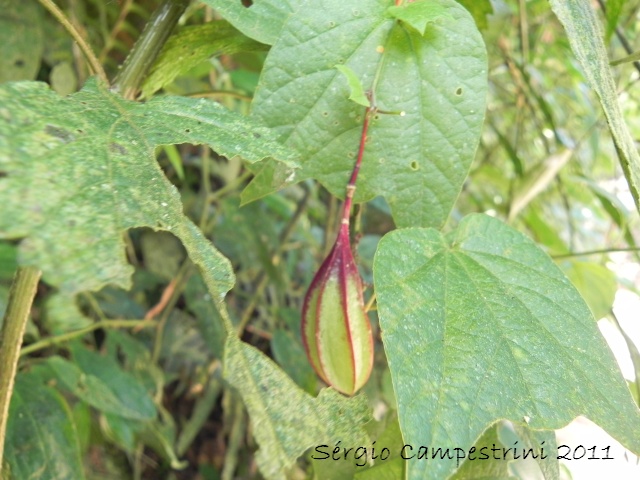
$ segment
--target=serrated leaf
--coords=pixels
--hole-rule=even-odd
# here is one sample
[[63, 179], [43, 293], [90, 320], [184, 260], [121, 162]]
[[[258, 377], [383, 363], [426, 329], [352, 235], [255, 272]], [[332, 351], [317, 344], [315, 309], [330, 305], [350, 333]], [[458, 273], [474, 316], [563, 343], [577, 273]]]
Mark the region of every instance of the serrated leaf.
[[217, 10], [227, 20], [239, 30], [247, 36], [265, 44], [272, 45], [277, 39], [283, 25], [291, 13], [295, 11], [305, 0], [254, 0], [250, 7], [245, 7], [241, 1], [217, 0], [201, 0], [206, 4]]
[[30, 80], [36, 77], [44, 49], [44, 43], [42, 21], [42, 10], [38, 2], [17, 2], [13, 0], [0, 0], [0, 44], [2, 48], [2, 55], [0, 55], [0, 83], [19, 80]]
[[568, 2], [563, 0], [550, 0], [551, 7], [565, 29], [572, 49], [578, 60], [590, 85], [596, 92], [600, 101], [618, 152], [619, 159], [637, 208], [640, 212], [640, 156], [637, 151], [633, 138], [625, 122], [618, 101], [618, 94], [609, 65], [609, 61], [603, 39], [600, 23], [596, 17], [589, 0], [576, 0]]
[[187, 72], [213, 56], [230, 55], [245, 51], [265, 50], [266, 46], [255, 41], [245, 36], [225, 21], [214, 21], [202, 25], [188, 26], [181, 29], [167, 41], [150, 71], [141, 88], [143, 98], [149, 98], [156, 92], [173, 81], [177, 77]]
[[[374, 263], [374, 276], [382, 336], [397, 397], [400, 422], [406, 443], [468, 449], [488, 425], [502, 418], [537, 429], [558, 429], [580, 414], [597, 423], [632, 451], [640, 452], [640, 413], [634, 403], [612, 355], [600, 334], [589, 310], [576, 290], [549, 257], [530, 240], [496, 219], [482, 215], [470, 215], [461, 221], [456, 231], [445, 237], [435, 229], [410, 229], [391, 232], [381, 239]], [[455, 470], [455, 462], [445, 460], [434, 463], [408, 462], [409, 479], [444, 479]]]
[[346, 78], [349, 86], [350, 92], [349, 99], [356, 103], [366, 107], [370, 107], [370, 102], [365, 93], [363, 86], [359, 79], [353, 71], [348, 67], [344, 65], [337, 65], [336, 67]]
[[388, 12], [391, 16], [400, 20], [410, 25], [424, 36], [428, 24], [436, 21], [448, 15], [447, 9], [441, 4], [428, 0], [419, 0], [409, 3], [404, 3], [400, 5], [394, 5], [388, 8]]
[[243, 194], [243, 202], [263, 196], [282, 186], [308, 178], [316, 178], [335, 195], [342, 198], [353, 165], [361, 134], [364, 109], [348, 100], [348, 86], [334, 65], [348, 65], [367, 90], [378, 77], [375, 105], [383, 111], [405, 111], [405, 116], [379, 114], [371, 124], [355, 196], [357, 203], [382, 195], [388, 201], [397, 225], [440, 226], [446, 219], [459, 192], [475, 152], [484, 115], [486, 90], [486, 53], [482, 39], [467, 11], [453, 0], [433, 0], [448, 13], [422, 35], [385, 14], [390, 2], [378, 0], [363, 0], [356, 5], [340, 0], [325, 0], [305, 4], [286, 21], [281, 35], [268, 55], [253, 105], [253, 115], [279, 132], [284, 143], [300, 152], [302, 168], [295, 172], [277, 165], [260, 165], [256, 177]]
[[0, 238], [27, 237], [20, 244], [20, 263], [34, 264], [43, 270], [43, 279], [68, 294], [84, 290], [95, 290], [109, 283], [128, 289], [133, 269], [125, 259], [122, 235], [129, 228], [146, 226], [159, 230], [169, 230], [181, 240], [191, 258], [201, 269], [209, 287], [220, 297], [233, 285], [233, 275], [229, 263], [202, 235], [192, 222], [184, 216], [178, 192], [168, 181], [153, 157], [156, 145], [178, 143], [208, 144], [220, 154], [229, 157], [240, 155], [251, 163], [272, 155], [291, 163], [290, 154], [273, 140], [269, 131], [211, 101], [176, 97], [157, 98], [143, 104], [123, 100], [92, 80], [78, 93], [62, 99], [41, 83], [29, 82], [9, 84], [0, 87], [0, 173], [0, 198], [5, 214], [0, 217]]
[[75, 423], [67, 402], [57, 391], [40, 383], [37, 378], [25, 374], [17, 376], [9, 411], [5, 448], [5, 459], [12, 479], [27, 479], [50, 480], [66, 479], [83, 480], [85, 476], [80, 451], [80, 445]]
[[225, 351], [225, 377], [240, 393], [249, 413], [253, 427], [253, 432], [260, 447], [256, 455], [261, 474], [268, 480], [286, 478], [285, 473], [308, 448], [321, 444], [334, 445], [338, 440], [344, 445], [366, 445], [369, 439], [362, 426], [372, 418], [366, 397], [362, 395], [349, 399], [330, 389], [323, 389], [316, 399], [296, 386], [293, 381], [266, 356], [256, 349], [232, 335], [227, 340]]

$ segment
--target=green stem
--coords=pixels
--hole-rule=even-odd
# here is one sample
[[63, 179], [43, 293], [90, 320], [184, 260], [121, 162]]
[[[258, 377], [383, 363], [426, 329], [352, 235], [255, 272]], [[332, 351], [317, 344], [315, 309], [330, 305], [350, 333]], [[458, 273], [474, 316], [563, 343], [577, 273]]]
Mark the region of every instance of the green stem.
[[243, 403], [236, 398], [233, 398], [233, 423], [225, 455], [224, 467], [221, 476], [222, 480], [233, 480], [238, 463], [238, 454], [244, 434], [246, 420]]
[[3, 453], [9, 406], [23, 337], [28, 317], [41, 273], [36, 267], [19, 267], [14, 278], [9, 295], [8, 303], [0, 335], [0, 478], [2, 473]]
[[22, 349], [20, 353], [21, 356], [27, 355], [36, 351], [63, 343], [91, 332], [98, 329], [121, 328], [132, 328], [136, 327], [140, 328], [153, 327], [157, 326], [156, 322], [148, 320], [106, 320], [99, 321], [81, 329], [76, 330], [56, 336], [50, 337], [34, 343]]
[[574, 257], [604, 254], [619, 252], [636, 252], [640, 251], [640, 248], [636, 247], [631, 247], [629, 248], [622, 248], [602, 249], [580, 252], [569, 252], [571, 253], [552, 255], [551, 257], [554, 259], [572, 258]]
[[103, 81], [108, 84], [108, 79], [106, 74], [95, 54], [91, 48], [70, 21], [66, 17], [63, 13], [52, 0], [38, 0], [63, 26], [77, 43], [84, 54], [94, 74], [95, 74]]
[[114, 80], [113, 88], [118, 91], [126, 99], [135, 99], [140, 86], [175, 26], [189, 4], [189, 0], [165, 0], [152, 15], [145, 27], [140, 37], [127, 57], [120, 72]]

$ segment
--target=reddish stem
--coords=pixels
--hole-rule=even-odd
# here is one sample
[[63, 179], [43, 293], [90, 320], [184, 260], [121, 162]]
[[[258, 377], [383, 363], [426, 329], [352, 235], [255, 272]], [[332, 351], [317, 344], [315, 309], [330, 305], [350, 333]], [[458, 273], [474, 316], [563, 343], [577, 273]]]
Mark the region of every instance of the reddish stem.
[[357, 179], [363, 158], [371, 114], [374, 108], [370, 106], [366, 108], [362, 130], [359, 148], [356, 161], [348, 184], [346, 188], [346, 195], [343, 210], [341, 229], [347, 229], [348, 231], [349, 225], [350, 215]]

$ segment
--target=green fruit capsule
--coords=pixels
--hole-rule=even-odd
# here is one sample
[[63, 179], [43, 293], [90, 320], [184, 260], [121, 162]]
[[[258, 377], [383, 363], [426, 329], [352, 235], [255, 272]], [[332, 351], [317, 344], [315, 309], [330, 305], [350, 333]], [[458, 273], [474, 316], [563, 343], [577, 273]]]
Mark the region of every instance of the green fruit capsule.
[[302, 336], [307, 355], [311, 364], [319, 376], [328, 384], [344, 394], [352, 395], [364, 385], [370, 376], [373, 364], [373, 341], [370, 322], [364, 308], [361, 279], [355, 263], [350, 244], [348, 224], [343, 223], [334, 246], [315, 276], [305, 296], [302, 315]]

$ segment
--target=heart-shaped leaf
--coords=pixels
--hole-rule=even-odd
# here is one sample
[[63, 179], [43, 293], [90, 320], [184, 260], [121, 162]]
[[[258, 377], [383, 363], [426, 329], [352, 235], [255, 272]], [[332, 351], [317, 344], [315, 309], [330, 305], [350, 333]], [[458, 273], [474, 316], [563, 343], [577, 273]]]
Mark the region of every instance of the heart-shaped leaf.
[[356, 4], [339, 0], [324, 0], [303, 4], [287, 21], [267, 58], [253, 105], [253, 115], [279, 132], [282, 140], [300, 153], [302, 166], [296, 173], [280, 165], [265, 164], [243, 195], [243, 201], [250, 201], [285, 185], [308, 178], [316, 178], [335, 195], [343, 198], [361, 136], [364, 108], [349, 100], [351, 91], [346, 77], [334, 67], [345, 64], [355, 74], [365, 89], [374, 91], [374, 105], [382, 111], [404, 113], [400, 115], [377, 113], [370, 128], [355, 198], [360, 203], [381, 194], [388, 201], [397, 225], [440, 226], [448, 215], [465, 179], [477, 145], [485, 109], [487, 59], [483, 41], [469, 13], [454, 0], [428, 0], [440, 14], [425, 25], [424, 35], [405, 23], [392, 17], [388, 11], [390, 1], [362, 0]]
[[[393, 231], [381, 240], [374, 261], [374, 277], [382, 335], [397, 397], [400, 423], [407, 444], [469, 449], [484, 430], [498, 419], [506, 419], [538, 429], [558, 429], [583, 414], [600, 425], [630, 450], [640, 453], [640, 414], [612, 355], [600, 333], [587, 306], [570, 282], [544, 252], [525, 236], [493, 218], [482, 215], [472, 215], [465, 218], [454, 232], [445, 237], [436, 229], [412, 229]], [[445, 479], [456, 469], [455, 459], [435, 462], [408, 461], [409, 479]]]

